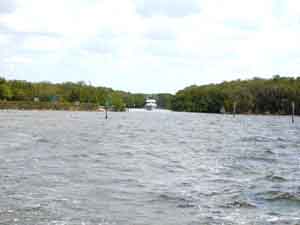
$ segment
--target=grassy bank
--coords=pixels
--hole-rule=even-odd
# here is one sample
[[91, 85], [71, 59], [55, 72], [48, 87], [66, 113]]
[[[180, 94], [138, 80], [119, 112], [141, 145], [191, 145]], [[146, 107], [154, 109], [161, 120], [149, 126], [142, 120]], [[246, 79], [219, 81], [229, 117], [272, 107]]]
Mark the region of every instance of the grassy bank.
[[59, 102], [55, 103], [47, 102], [43, 102], [23, 101], [0, 101], [0, 110], [10, 109], [13, 110], [55, 110], [76, 111], [96, 111], [100, 108], [97, 104], [91, 103], [84, 103], [77, 105], [70, 103], [63, 103]]

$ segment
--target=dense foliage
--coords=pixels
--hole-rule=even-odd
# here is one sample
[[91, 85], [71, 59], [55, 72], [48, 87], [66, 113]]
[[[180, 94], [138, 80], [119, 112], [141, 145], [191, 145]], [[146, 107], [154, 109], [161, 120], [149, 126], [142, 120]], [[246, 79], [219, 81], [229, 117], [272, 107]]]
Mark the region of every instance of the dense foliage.
[[[266, 113], [277, 114], [291, 114], [291, 103], [295, 101], [296, 107], [296, 114], [300, 114], [300, 78], [282, 77], [277, 75], [270, 79], [254, 78], [250, 80], [239, 80], [214, 84], [199, 86], [194, 85], [177, 92], [175, 96], [168, 94], [157, 94], [149, 95], [140, 93], [136, 94], [121, 91], [117, 91], [110, 88], [100, 87], [95, 87], [82, 82], [73, 83], [69, 82], [58, 84], [54, 84], [47, 82], [34, 83], [25, 81], [15, 80], [6, 80], [0, 77], [0, 100], [10, 102], [10, 106], [14, 102], [23, 102], [22, 107], [27, 104], [31, 107], [37, 107], [33, 104], [29, 104], [36, 99], [42, 103], [41, 107], [50, 105], [47, 103], [55, 103], [63, 108], [81, 103], [82, 109], [110, 105], [114, 110], [119, 111], [125, 110], [126, 107], [131, 108], [140, 108], [144, 107], [146, 98], [149, 97], [156, 99], [159, 108], [171, 109], [177, 111], [219, 113], [223, 111], [232, 112], [235, 104], [237, 113], [257, 113], [262, 114]], [[3, 107], [9, 106], [7, 102]], [[91, 104], [89, 106], [83, 104]]]
[[105, 105], [108, 99], [116, 111], [120, 111], [125, 108], [125, 104], [123, 101], [122, 95], [118, 92], [108, 88], [100, 87], [95, 87], [88, 85], [83, 82], [74, 83], [68, 82], [60, 84], [54, 84], [47, 82], [33, 83], [25, 81], [15, 80], [7, 81], [1, 77], [0, 82], [0, 100], [15, 101], [24, 101], [28, 102], [37, 99], [41, 102], [75, 103], [77, 102], [84, 103], [92, 103], [101, 105]]
[[[100, 87], [95, 87], [82, 82], [75, 83], [69, 82], [58, 84], [53, 84], [49, 82], [43, 82], [35, 83], [17, 80], [5, 80], [4, 78], [0, 78], [0, 100], [4, 100], [11, 103], [11, 104], [6, 103], [4, 106], [12, 105], [13, 102], [25, 102], [33, 107], [36, 105], [39, 107], [48, 106], [48, 104], [42, 104], [43, 103], [53, 103], [60, 104], [64, 108], [72, 103], [76, 104], [80, 103], [81, 105], [86, 103], [103, 106], [110, 106], [117, 111], [122, 111], [126, 108], [143, 108], [147, 97], [152, 97], [156, 99], [160, 108], [170, 108], [172, 95], [168, 94], [147, 95], [145, 94], [136, 94], [120, 91], [116, 91], [110, 88]], [[29, 104], [35, 100], [36, 98], [41, 104]], [[22, 103], [22, 107], [26, 103]]]
[[224, 110], [227, 112], [233, 112], [233, 105], [236, 104], [236, 111], [239, 113], [256, 113], [263, 114], [267, 113], [278, 114], [287, 114], [291, 113], [291, 103], [294, 101], [296, 105], [296, 113], [300, 115], [300, 78], [282, 77], [277, 75], [270, 79], [254, 78], [250, 80], [239, 80], [228, 82], [224, 82], [220, 84], [213, 84], [201, 86], [190, 86], [178, 92], [172, 102], [172, 109], [176, 111], [201, 112], [214, 113], [218, 113]]

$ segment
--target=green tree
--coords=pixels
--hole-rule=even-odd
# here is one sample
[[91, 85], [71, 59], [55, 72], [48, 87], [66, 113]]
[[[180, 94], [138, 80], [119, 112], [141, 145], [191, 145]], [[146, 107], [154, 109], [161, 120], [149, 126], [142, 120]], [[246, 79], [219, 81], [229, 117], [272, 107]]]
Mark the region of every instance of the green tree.
[[12, 96], [12, 92], [10, 88], [7, 84], [4, 83], [0, 85], [0, 99], [8, 100], [12, 98], [13, 94]]
[[125, 109], [125, 104], [122, 98], [119, 94], [113, 94], [111, 97], [111, 102], [114, 109], [114, 110], [119, 111], [124, 111]]

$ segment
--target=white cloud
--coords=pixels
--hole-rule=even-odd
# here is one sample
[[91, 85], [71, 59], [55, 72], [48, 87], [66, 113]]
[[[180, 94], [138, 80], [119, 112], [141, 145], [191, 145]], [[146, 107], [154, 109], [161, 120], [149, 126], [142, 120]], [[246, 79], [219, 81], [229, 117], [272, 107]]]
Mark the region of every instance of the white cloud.
[[10, 40], [10, 36], [6, 34], [1, 34], [0, 32], [0, 46], [4, 46], [8, 44], [9, 44]]
[[0, 3], [0, 14], [6, 14], [14, 12], [15, 8], [16, 8], [15, 1], [13, 0], [1, 0]]
[[157, 40], [172, 40], [176, 39], [178, 29], [177, 24], [178, 19], [175, 19], [164, 16], [155, 16], [155, 17], [143, 19], [143, 30], [144, 36], [146, 39]]
[[26, 38], [23, 44], [24, 49], [27, 50], [50, 51], [57, 50], [63, 48], [63, 42], [59, 38], [55, 38], [42, 36], [35, 36], [33, 37]]
[[201, 1], [202, 12], [203, 16], [208, 18], [213, 21], [223, 22], [227, 20], [237, 20], [244, 23], [260, 23], [267, 17], [272, 14], [272, 0], [263, 0], [265, 1], [257, 0], [248, 1], [232, 0], [212, 0], [208, 1]]
[[69, 36], [70, 34], [82, 36], [93, 35], [100, 29], [105, 29], [109, 28], [118, 33], [121, 32], [125, 32], [138, 29], [138, 21], [135, 15], [135, 7], [131, 0], [118, 1], [116, 0], [107, 0], [95, 1], [91, 3], [85, 3], [85, 1], [59, 0], [44, 1], [36, 0], [18, 0], [19, 6], [14, 14], [3, 16], [2, 21], [8, 26], [18, 31], [47, 32], [61, 33]]
[[160, 16], [178, 17], [182, 17], [187, 16], [191, 14], [195, 14], [199, 13], [200, 9], [198, 0], [184, 0], [186, 1], [178, 0], [150, 0], [152, 1], [146, 0], [136, 0], [137, 8], [138, 13], [146, 17], [150, 17], [159, 15]]
[[[250, 1], [232, 0], [113, 0], [53, 0], [49, 1], [33, 0], [18, 0], [12, 1], [0, 0], [0, 73], [8, 72], [14, 74], [15, 78], [34, 80], [72, 81], [88, 79], [99, 85], [105, 85], [120, 89], [136, 91], [173, 91], [194, 83], [198, 84], [252, 76], [271, 76], [275, 73], [295, 74], [299, 71], [300, 46], [299, 42], [300, 34], [300, 3], [296, 0], [254, 0]], [[14, 65], [14, 70], [5, 70], [7, 64]], [[149, 86], [152, 81], [158, 84]]]
[[32, 59], [27, 57], [21, 56], [12, 56], [12, 57], [4, 59], [4, 62], [10, 64], [27, 64], [32, 62]]

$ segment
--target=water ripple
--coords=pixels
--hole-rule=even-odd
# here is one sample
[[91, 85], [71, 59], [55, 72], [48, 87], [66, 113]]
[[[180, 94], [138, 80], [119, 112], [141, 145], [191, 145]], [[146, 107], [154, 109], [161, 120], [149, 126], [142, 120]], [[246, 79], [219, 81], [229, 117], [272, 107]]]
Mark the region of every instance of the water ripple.
[[185, 113], [177, 113], [161, 111], [151, 113], [140, 111], [133, 111], [129, 113], [111, 113], [109, 120], [105, 120], [101, 113], [85, 112], [76, 112], [0, 111], [0, 224], [19, 225], [130, 225], [184, 225], [205, 224], [210, 225], [299, 224], [300, 182], [299, 176], [300, 154], [300, 125], [288, 123], [286, 117], [272, 116], [239, 116]]

